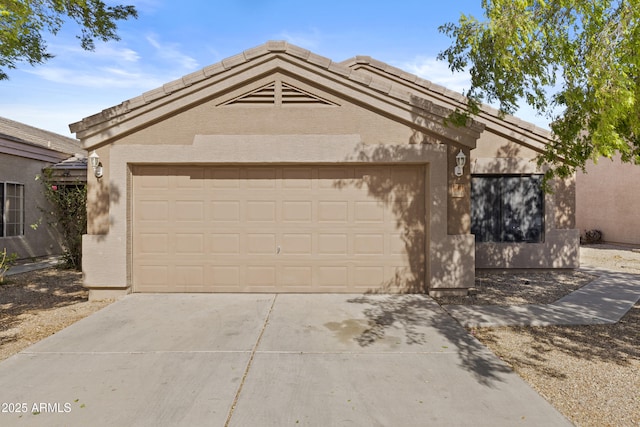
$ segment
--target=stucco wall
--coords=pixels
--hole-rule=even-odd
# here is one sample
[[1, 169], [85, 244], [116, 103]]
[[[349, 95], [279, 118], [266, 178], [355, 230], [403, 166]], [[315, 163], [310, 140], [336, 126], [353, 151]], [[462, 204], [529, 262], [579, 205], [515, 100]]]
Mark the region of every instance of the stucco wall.
[[623, 164], [619, 159], [611, 160], [603, 158], [599, 160], [597, 164], [589, 163], [586, 169], [586, 173], [578, 172], [576, 180], [576, 218], [577, 228], [582, 231], [596, 229], [602, 231], [604, 240], [610, 242], [640, 245], [640, 166], [629, 164]]
[[[109, 231], [105, 234], [85, 235], [83, 241], [84, 248], [83, 267], [85, 274], [85, 285], [92, 289], [93, 299], [112, 292], [129, 292], [131, 284], [127, 266], [130, 261], [130, 236], [129, 209], [131, 196], [129, 191], [130, 173], [129, 164], [160, 163], [252, 164], [293, 163], [299, 164], [366, 163], [415, 163], [427, 165], [427, 181], [429, 185], [427, 204], [429, 214], [428, 241], [427, 281], [430, 291], [462, 289], [474, 286], [473, 235], [447, 235], [447, 179], [446, 145], [406, 145], [402, 146], [363, 144], [359, 135], [195, 135], [191, 145], [168, 145], [158, 146], [151, 152], [146, 145], [134, 145], [122, 144], [110, 147], [109, 164], [102, 162], [111, 173], [100, 180], [108, 179], [111, 197], [108, 204]], [[95, 180], [90, 180], [90, 185], [96, 186]]]
[[[0, 154], [0, 182], [12, 182], [24, 185], [25, 199], [25, 224], [23, 236], [7, 237], [0, 237], [0, 250], [6, 248], [8, 253], [17, 253], [19, 258], [27, 258], [53, 255], [62, 253], [58, 233], [49, 226], [40, 209], [47, 205], [43, 194], [41, 181], [35, 181], [36, 176], [42, 174], [42, 168], [49, 165], [45, 162], [11, 155]], [[31, 226], [38, 224], [36, 230]]]

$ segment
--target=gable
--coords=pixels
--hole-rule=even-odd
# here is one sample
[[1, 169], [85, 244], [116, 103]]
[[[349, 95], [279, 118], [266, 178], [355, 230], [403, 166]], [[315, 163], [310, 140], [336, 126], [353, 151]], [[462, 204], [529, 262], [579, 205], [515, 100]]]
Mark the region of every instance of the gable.
[[483, 126], [474, 122], [466, 128], [452, 128], [444, 125], [443, 121], [452, 111], [381, 80], [372, 78], [312, 53], [283, 42], [270, 42], [265, 45], [247, 51], [173, 82], [71, 125], [70, 129], [80, 137], [87, 148], [107, 144], [192, 109], [213, 103], [219, 108], [256, 107], [286, 108], [291, 107], [318, 107], [325, 108], [342, 107], [347, 104], [352, 105], [425, 134], [419, 141], [454, 143], [463, 146], [474, 147]]

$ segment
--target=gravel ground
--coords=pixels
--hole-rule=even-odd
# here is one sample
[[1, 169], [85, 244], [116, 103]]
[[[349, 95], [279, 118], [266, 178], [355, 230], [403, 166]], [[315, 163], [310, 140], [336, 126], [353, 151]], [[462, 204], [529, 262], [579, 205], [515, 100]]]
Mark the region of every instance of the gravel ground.
[[6, 282], [0, 286], [0, 361], [49, 336], [104, 307], [109, 301], [88, 302], [88, 292], [82, 285], [82, 273], [51, 268], [4, 277]]
[[[640, 303], [637, 303], [617, 324], [592, 326], [472, 328], [471, 333], [508, 364], [537, 391], [577, 426], [640, 426]], [[480, 273], [476, 282], [477, 296], [438, 299], [441, 304], [493, 304], [500, 305], [550, 303], [590, 281], [594, 276], [579, 272]], [[613, 245], [596, 245], [581, 247], [581, 264], [592, 267], [603, 267], [611, 270], [640, 274], [640, 251]]]
[[[622, 320], [614, 325], [566, 327], [512, 327], [475, 329], [470, 332], [506, 362], [523, 378], [571, 421], [578, 426], [640, 426], [640, 308], [640, 304], [636, 304]], [[88, 292], [81, 285], [81, 273], [48, 269], [6, 277], [5, 285], [0, 285], [0, 361], [104, 307], [112, 301], [87, 302]], [[476, 294], [468, 297], [441, 298], [437, 301], [442, 304], [496, 304], [501, 305], [550, 303], [591, 281], [595, 277], [580, 271], [557, 272], [479, 272], [476, 282]], [[581, 247], [581, 261], [583, 265], [640, 274], [640, 252], [630, 248], [608, 245], [596, 245]]]

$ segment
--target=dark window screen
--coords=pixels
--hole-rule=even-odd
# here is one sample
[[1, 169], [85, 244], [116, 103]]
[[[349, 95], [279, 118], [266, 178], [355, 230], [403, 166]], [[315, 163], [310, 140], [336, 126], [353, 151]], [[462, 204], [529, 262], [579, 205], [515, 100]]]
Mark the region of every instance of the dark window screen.
[[542, 175], [514, 176], [489, 176], [472, 176], [471, 187], [471, 210], [472, 222], [471, 231], [477, 242], [542, 242], [544, 238], [544, 195], [542, 189]]

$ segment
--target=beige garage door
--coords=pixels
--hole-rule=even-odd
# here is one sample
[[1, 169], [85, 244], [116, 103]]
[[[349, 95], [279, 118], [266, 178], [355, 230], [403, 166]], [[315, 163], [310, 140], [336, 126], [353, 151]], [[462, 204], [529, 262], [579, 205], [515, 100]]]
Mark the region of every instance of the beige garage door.
[[375, 290], [401, 292], [421, 290], [424, 280], [425, 171], [423, 166], [339, 166], [298, 167], [294, 166], [135, 166], [133, 172], [133, 205], [132, 244], [133, 284], [135, 292], [361, 292]]

